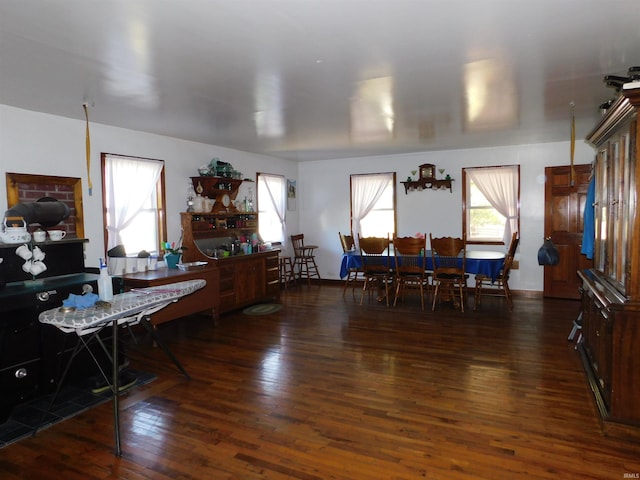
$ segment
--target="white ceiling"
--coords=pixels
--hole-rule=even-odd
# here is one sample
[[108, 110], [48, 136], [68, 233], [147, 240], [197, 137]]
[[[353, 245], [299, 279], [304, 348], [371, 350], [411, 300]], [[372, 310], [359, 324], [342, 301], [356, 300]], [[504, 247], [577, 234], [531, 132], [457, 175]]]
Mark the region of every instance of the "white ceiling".
[[571, 115], [575, 112], [578, 140], [584, 137], [599, 118], [598, 106], [616, 94], [602, 82], [604, 74], [625, 75], [630, 66], [640, 65], [640, 0], [438, 0], [0, 0], [0, 103], [84, 120], [83, 103], [88, 103], [90, 121], [300, 161], [305, 160], [569, 140]]

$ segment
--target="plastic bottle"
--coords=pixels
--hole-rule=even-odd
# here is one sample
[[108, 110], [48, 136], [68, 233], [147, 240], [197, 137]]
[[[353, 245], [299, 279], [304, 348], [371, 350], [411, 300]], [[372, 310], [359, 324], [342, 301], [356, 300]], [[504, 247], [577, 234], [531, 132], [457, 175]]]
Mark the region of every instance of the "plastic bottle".
[[98, 293], [100, 300], [107, 302], [112, 301], [113, 297], [113, 287], [112, 280], [108, 272], [106, 264], [101, 257], [100, 262], [100, 273], [98, 281]]

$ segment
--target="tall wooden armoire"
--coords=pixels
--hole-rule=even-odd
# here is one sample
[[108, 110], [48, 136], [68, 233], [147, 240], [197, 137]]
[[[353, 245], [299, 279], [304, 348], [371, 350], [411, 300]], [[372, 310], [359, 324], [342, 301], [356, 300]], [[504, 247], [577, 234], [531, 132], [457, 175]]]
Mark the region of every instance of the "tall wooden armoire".
[[583, 282], [583, 341], [578, 346], [595, 400], [603, 421], [603, 429], [606, 434], [640, 437], [640, 211], [637, 207], [638, 186], [640, 186], [638, 112], [640, 105], [640, 82], [627, 83], [618, 98], [586, 139], [597, 149], [595, 169], [596, 186], [595, 207], [595, 245], [594, 268], [578, 272]]

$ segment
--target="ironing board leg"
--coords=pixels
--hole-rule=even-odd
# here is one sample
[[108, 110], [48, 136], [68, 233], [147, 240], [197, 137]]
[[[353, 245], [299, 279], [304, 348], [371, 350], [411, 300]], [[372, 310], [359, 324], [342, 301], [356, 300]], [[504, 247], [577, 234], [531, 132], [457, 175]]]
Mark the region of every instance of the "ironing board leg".
[[169, 349], [160, 338], [158, 334], [157, 330], [150, 322], [148, 314], [141, 318], [141, 322], [150, 334], [156, 343], [158, 345], [162, 348], [165, 353], [172, 361], [185, 377], [190, 381], [191, 378], [182, 365], [172, 353]]
[[119, 372], [117, 367], [118, 351], [118, 320], [114, 318], [113, 323], [112, 355], [114, 361], [114, 365], [112, 369], [113, 401], [114, 436], [115, 438], [115, 455], [118, 457], [122, 457], [120, 437], [119, 414]]

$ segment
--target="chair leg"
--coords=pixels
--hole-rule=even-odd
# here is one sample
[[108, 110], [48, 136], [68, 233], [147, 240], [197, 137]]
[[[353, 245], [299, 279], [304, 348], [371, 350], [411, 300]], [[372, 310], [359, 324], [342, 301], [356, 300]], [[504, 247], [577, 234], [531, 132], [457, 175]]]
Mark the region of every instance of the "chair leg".
[[393, 304], [394, 308], [397, 304], [398, 297], [399, 297], [402, 286], [402, 282], [400, 278], [398, 278], [397, 281], [395, 292], [394, 300]]
[[367, 290], [368, 284], [369, 284], [369, 280], [368, 276], [365, 275], [365, 279], [362, 291], [362, 293], [360, 301], [360, 305], [363, 305], [364, 297]]
[[355, 299], [355, 286], [357, 282], [358, 278], [358, 272], [353, 270], [349, 270], [348, 273], [343, 289], [343, 298], [350, 283], [352, 286], [352, 294]]
[[503, 280], [502, 285], [502, 287], [504, 291], [505, 297], [510, 310], [511, 311], [513, 310], [513, 306], [512, 295], [509, 287], [507, 282]]
[[437, 280], [436, 282], [433, 296], [432, 311], [436, 310], [435, 309], [437, 300], [440, 287], [440, 284]]
[[480, 304], [481, 296], [482, 284], [482, 280], [477, 280], [476, 282], [474, 294], [474, 310], [477, 310], [478, 305]]
[[348, 272], [348, 274], [344, 284], [343, 291], [343, 298], [344, 298], [346, 291], [347, 288], [350, 282], [351, 274], [351, 272]]
[[314, 274], [320, 281], [321, 279], [317, 265], [315, 261], [315, 258], [311, 257], [311, 262], [313, 266], [313, 270], [312, 274]]

